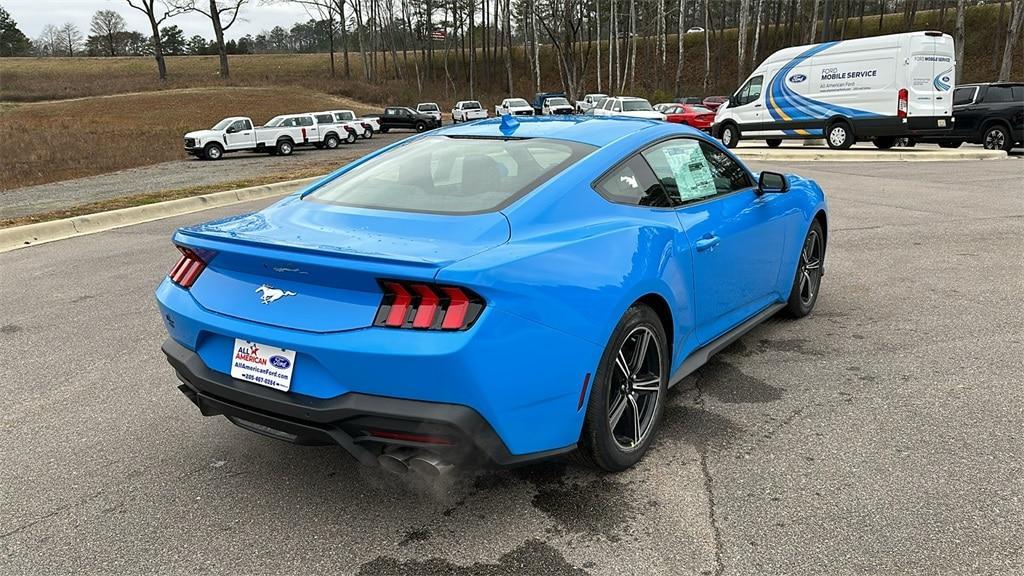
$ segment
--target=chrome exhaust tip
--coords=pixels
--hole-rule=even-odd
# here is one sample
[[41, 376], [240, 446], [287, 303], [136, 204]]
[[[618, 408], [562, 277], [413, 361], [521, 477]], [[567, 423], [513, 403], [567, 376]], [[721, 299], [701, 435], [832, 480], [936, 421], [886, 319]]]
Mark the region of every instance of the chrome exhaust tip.
[[446, 475], [452, 471], [454, 467], [453, 465], [432, 454], [419, 454], [409, 459], [406, 463], [409, 469], [410, 469], [422, 477], [429, 479], [435, 479]]
[[411, 448], [398, 448], [396, 449], [387, 451], [378, 456], [378, 463], [383, 470], [398, 475], [404, 475], [410, 470], [409, 461], [417, 452]]

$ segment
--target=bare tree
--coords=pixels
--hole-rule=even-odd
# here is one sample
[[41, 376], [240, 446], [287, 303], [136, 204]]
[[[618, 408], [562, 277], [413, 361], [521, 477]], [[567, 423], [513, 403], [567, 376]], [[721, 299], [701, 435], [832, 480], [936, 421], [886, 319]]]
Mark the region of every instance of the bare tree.
[[83, 36], [77, 27], [69, 21], [59, 28], [61, 47], [68, 56], [74, 56], [76, 52], [82, 45], [83, 41]]
[[117, 12], [113, 10], [99, 10], [93, 16], [91, 22], [90, 30], [93, 35], [102, 39], [107, 51], [108, 55], [112, 57], [117, 55], [118, 42], [118, 38], [126, 29], [126, 23], [123, 17]]
[[166, 80], [167, 73], [165, 60], [163, 52], [159, 27], [165, 20], [182, 12], [180, 8], [168, 5], [165, 0], [127, 0], [129, 6], [144, 13], [149, 21], [151, 29], [154, 54], [158, 69], [158, 76], [161, 81]]
[[685, 16], [687, 3], [686, 0], [678, 0], [677, 40], [677, 63], [674, 86], [674, 94], [679, 97], [680, 95], [684, 65], [684, 40], [686, 27], [685, 26]]
[[811, 19], [810, 36], [808, 44], [813, 44], [817, 42], [817, 30], [818, 10], [819, 0], [812, 0], [812, 12]]
[[737, 70], [738, 80], [741, 81], [745, 78], [747, 37], [749, 16], [749, 0], [741, 0], [740, 5], [740, 10], [738, 18], [737, 51]]
[[965, 0], [957, 0], [956, 13], [955, 38], [956, 77], [957, 84], [962, 81], [963, 69], [964, 64], [963, 60], [964, 54], [965, 30], [964, 16], [965, 6]]
[[705, 42], [705, 70], [703, 82], [703, 90], [705, 94], [707, 92], [710, 73], [710, 39], [708, 31], [710, 27], [710, 18], [709, 14], [710, 10], [710, 0], [705, 0], [704, 5], [704, 33], [703, 31]]
[[[188, 11], [200, 13], [210, 19], [214, 29], [216, 43], [218, 48], [220, 67], [219, 76], [225, 79], [229, 78], [229, 71], [227, 53], [224, 38], [224, 32], [230, 28], [235, 22], [243, 5], [247, 4], [250, 0], [207, 0], [173, 0], [175, 7], [183, 11]], [[226, 18], [228, 23], [223, 23]]]
[[1020, 35], [1022, 26], [1022, 20], [1024, 20], [1024, 0], [1015, 0], [1011, 19], [1009, 24], [1007, 37], [1003, 51], [1002, 62], [998, 78], [1001, 81], [1006, 81], [1010, 79], [1012, 68], [1012, 58], [1016, 43]]
[[46, 56], [57, 56], [62, 52], [63, 48], [61, 29], [54, 25], [48, 24], [43, 29], [40, 35], [34, 42], [35, 46], [41, 55]]

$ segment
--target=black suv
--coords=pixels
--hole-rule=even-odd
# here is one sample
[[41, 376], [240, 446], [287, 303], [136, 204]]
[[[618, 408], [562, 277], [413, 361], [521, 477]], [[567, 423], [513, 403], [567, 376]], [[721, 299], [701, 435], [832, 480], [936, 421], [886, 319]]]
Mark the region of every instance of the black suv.
[[996, 82], [991, 83], [968, 84], [955, 87], [953, 95], [953, 111], [954, 121], [952, 130], [937, 136], [914, 138], [919, 142], [937, 143], [944, 148], [956, 148], [965, 142], [981, 144], [987, 149], [1009, 151], [1016, 145], [1024, 145], [1024, 83], [1014, 82]]
[[408, 107], [387, 107], [381, 115], [376, 116], [379, 123], [381, 132], [386, 133], [392, 129], [410, 129], [420, 132], [439, 127], [440, 123], [432, 116], [420, 113]]

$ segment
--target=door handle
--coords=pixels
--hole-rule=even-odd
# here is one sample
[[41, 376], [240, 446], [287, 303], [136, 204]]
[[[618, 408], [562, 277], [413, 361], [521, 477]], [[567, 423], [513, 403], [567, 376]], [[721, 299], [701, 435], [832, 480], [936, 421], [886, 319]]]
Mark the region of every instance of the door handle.
[[759, 108], [763, 106], [760, 104], [755, 104], [754, 106], [755, 108]]
[[702, 252], [710, 250], [720, 244], [720, 238], [713, 235], [707, 235], [695, 241], [695, 247], [698, 252]]

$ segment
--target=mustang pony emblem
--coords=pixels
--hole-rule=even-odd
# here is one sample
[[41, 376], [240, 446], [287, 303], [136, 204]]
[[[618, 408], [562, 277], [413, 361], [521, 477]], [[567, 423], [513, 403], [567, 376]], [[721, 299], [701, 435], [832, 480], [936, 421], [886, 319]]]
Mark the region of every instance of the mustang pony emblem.
[[297, 295], [295, 292], [273, 288], [265, 284], [263, 284], [254, 291], [257, 292], [262, 292], [261, 301], [262, 304], [270, 304], [284, 297]]

